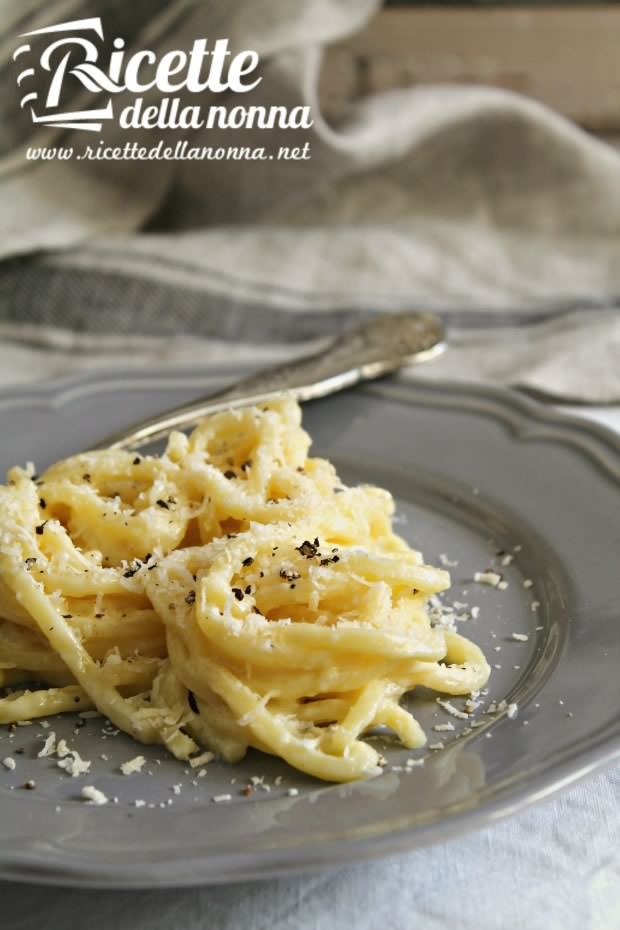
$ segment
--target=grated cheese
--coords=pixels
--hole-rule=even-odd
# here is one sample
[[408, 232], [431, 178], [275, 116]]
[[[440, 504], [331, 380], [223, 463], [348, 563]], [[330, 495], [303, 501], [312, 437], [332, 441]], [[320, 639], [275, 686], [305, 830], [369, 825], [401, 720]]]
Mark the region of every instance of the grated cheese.
[[473, 580], [478, 583], [493, 587], [497, 587], [502, 580], [501, 575], [495, 572], [489, 571], [483, 572], [475, 572]]
[[42, 748], [37, 755], [38, 758], [47, 757], [53, 755], [55, 751], [56, 743], [56, 735], [53, 730], [47, 737]]
[[108, 797], [101, 791], [95, 787], [90, 785], [88, 786], [84, 786], [81, 790], [81, 795], [89, 804], [96, 805], [106, 805], [109, 801]]
[[68, 754], [57, 762], [58, 767], [64, 770], [73, 777], [77, 777], [88, 772], [91, 766], [91, 761], [82, 759], [77, 751], [73, 750], [69, 750]]
[[465, 712], [460, 710], [456, 707], [449, 701], [438, 698], [437, 697], [436, 701], [442, 708], [453, 716], [459, 719], [469, 719], [469, 715]]
[[419, 767], [424, 765], [424, 758], [414, 759], [416, 758], [407, 758], [405, 765], [406, 769], [411, 769], [415, 767]]
[[464, 705], [465, 710], [468, 714], [472, 714], [483, 702], [477, 700], [471, 699], [467, 699]]
[[129, 775], [133, 773], [140, 772], [146, 761], [145, 756], [139, 755], [125, 762], [120, 765], [120, 769], [123, 775]]

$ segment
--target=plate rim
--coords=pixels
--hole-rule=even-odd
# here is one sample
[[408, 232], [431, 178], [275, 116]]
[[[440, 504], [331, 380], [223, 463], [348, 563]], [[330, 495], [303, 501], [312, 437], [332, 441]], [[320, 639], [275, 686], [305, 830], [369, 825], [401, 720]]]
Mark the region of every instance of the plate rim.
[[[437, 820], [363, 838], [342, 839], [309, 847], [263, 850], [244, 866], [243, 853], [219, 854], [217, 864], [207, 855], [161, 861], [133, 862], [131, 876], [119, 865], [69, 857], [65, 851], [58, 866], [43, 854], [21, 853], [9, 855], [0, 849], [0, 879], [70, 887], [119, 888], [182, 887], [298, 874], [344, 863], [358, 862], [448, 840], [525, 810], [585, 778], [620, 760], [620, 722], [617, 732], [607, 733], [600, 741], [542, 769], [505, 793]], [[415, 402], [416, 392], [422, 392], [425, 399], [497, 417], [511, 426], [518, 440], [545, 439], [568, 442], [587, 455], [591, 465], [600, 468], [620, 486], [620, 435], [602, 424], [548, 407], [541, 402], [509, 388], [452, 380], [435, 381], [400, 375], [362, 386], [363, 392], [407, 403]], [[14, 385], [0, 389], [0, 412], [34, 404], [59, 408], [75, 398], [104, 390], [138, 389], [155, 380], [158, 388], [204, 386], [206, 392], [210, 386], [252, 371], [252, 366], [238, 362], [234, 365], [171, 367], [159, 372], [153, 365], [138, 369], [116, 368], [110, 371], [89, 371], [47, 381]], [[293, 861], [296, 851], [302, 861]], [[532, 420], [539, 428], [531, 429]]]
[[[164, 381], [171, 387], [184, 387], [203, 384], [207, 390], [211, 382], [219, 386], [258, 371], [255, 367], [245, 362], [235, 362], [231, 364], [210, 364], [207, 371], [204, 366], [171, 366], [162, 371], [151, 364], [137, 369], [124, 366], [115, 367], [110, 370], [96, 369], [34, 382], [24, 382], [0, 387], [0, 411], [12, 406], [31, 406], [40, 402], [51, 407], [59, 407], [76, 397], [101, 392], [103, 386], [110, 391], [121, 388], [128, 382], [130, 387], [151, 380], [159, 388]], [[381, 394], [394, 388], [440, 395], [457, 394], [456, 402], [465, 404], [468, 398], [483, 402], [492, 401], [497, 409], [509, 409], [547, 425], [585, 433], [601, 442], [620, 457], [620, 433], [590, 419], [577, 416], [542, 401], [520, 390], [500, 385], [454, 379], [430, 379], [402, 373], [351, 386], [349, 389]], [[620, 480], [620, 461], [618, 469], [610, 468], [612, 476]], [[572, 402], [568, 405], [573, 411], [576, 404]], [[27, 400], [28, 404], [20, 404], [19, 400]], [[619, 404], [596, 405], [614, 407]]]

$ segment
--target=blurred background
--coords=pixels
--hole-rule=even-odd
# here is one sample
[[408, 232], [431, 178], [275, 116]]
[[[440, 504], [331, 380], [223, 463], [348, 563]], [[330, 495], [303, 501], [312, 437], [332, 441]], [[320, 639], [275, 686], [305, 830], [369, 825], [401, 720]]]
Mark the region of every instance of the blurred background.
[[620, 18], [618, 4], [589, 2], [551, 3], [540, 0], [533, 2], [473, 2], [466, 5], [450, 0], [428, 4], [411, 0], [388, 0], [362, 31], [349, 39], [334, 45], [328, 50], [321, 82], [322, 97], [327, 111], [336, 117], [347, 100], [367, 93], [426, 82], [460, 82], [489, 84], [527, 94], [551, 106], [580, 125], [612, 139], [620, 130], [620, 69], [617, 62], [620, 39]]
[[[358, 319], [385, 310], [432, 309], [449, 325], [450, 352], [419, 375], [507, 384], [560, 400], [607, 403], [620, 399], [620, 157], [616, 143], [620, 129], [620, 4], [384, 4], [375, 0], [54, 0], [0, 1], [0, 366], [6, 382], [21, 382], [112, 366], [242, 364], [255, 367], [311, 349]], [[123, 39], [128, 52], [188, 50], [199, 37], [228, 39], [232, 52], [253, 48], [260, 55], [260, 85], [246, 95], [180, 92], [182, 105], [309, 106], [315, 123], [310, 129], [124, 129], [111, 119], [96, 133], [34, 125], [16, 82], [23, 61], [11, 59], [23, 33], [90, 17], [102, 20], [100, 64], [106, 66], [115, 36]], [[86, 143], [153, 145], [159, 140], [211, 147], [310, 146], [306, 160], [79, 160]], [[103, 106], [110, 94], [93, 93], [67, 81], [66, 106]], [[29, 159], [28, 150], [60, 148], [74, 151], [72, 158]], [[50, 74], [34, 67], [27, 86], [41, 93]], [[136, 98], [124, 90], [113, 99], [118, 110]], [[166, 96], [156, 89], [145, 92], [145, 107]]]

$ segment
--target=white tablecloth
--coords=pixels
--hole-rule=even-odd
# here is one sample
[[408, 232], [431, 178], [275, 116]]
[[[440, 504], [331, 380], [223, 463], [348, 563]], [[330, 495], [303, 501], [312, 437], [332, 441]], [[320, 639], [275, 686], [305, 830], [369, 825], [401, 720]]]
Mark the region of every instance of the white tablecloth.
[[[356, 930], [526, 930], [617, 930], [620, 926], [620, 768], [616, 767], [598, 774], [534, 808], [482, 830], [436, 846], [393, 857], [311, 875], [274, 880], [191, 889], [151, 891], [89, 891], [0, 883], [0, 927], [11, 930], [60, 930], [82, 926], [87, 930], [339, 930], [350, 927]], [[620, 432], [620, 408], [590, 408], [587, 415]]]

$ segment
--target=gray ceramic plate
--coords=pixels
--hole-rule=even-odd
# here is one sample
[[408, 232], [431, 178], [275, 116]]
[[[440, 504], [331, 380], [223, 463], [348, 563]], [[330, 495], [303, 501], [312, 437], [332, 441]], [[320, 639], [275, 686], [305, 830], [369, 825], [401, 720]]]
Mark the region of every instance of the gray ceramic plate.
[[[513, 813], [620, 756], [619, 613], [620, 448], [617, 440], [600, 428], [553, 414], [514, 394], [486, 389], [390, 382], [339, 395], [307, 406], [304, 420], [315, 440], [315, 451], [330, 456], [347, 481], [372, 481], [391, 489], [397, 500], [401, 532], [433, 562], [452, 561], [453, 588], [447, 600], [462, 618], [463, 631], [485, 649], [494, 669], [488, 691], [469, 734], [459, 735], [471, 722], [452, 718], [429, 695], [414, 698], [415, 710], [434, 742], [443, 741], [445, 749], [416, 752], [425, 764], [403, 772], [407, 752], [388, 744], [386, 773], [367, 783], [336, 787], [313, 781], [256, 752], [235, 768], [213, 762], [201, 778], [156, 748], [143, 749], [96, 718], [77, 728], [75, 718], [54, 719], [47, 731], [38, 723], [0, 733], [0, 758], [10, 755], [18, 762], [13, 772], [0, 767], [0, 875], [6, 878], [112, 887], [164, 886], [227, 881], [327, 866], [434, 842]], [[142, 372], [74, 380], [50, 388], [26, 388], [0, 396], [1, 466], [33, 459], [39, 468], [144, 415], [197, 396], [218, 383], [218, 373]], [[52, 728], [93, 763], [89, 776], [73, 779], [36, 753]], [[510, 565], [500, 567], [509, 586], [502, 591], [472, 583], [473, 573], [501, 562], [500, 551], [515, 556]], [[94, 784], [117, 802], [100, 808], [79, 800], [83, 784]], [[141, 750], [149, 761], [142, 773], [123, 777], [117, 767]], [[518, 703], [517, 719], [484, 713], [492, 699]], [[264, 779], [249, 799], [240, 792], [252, 776]], [[432, 726], [453, 722], [454, 731], [432, 732]], [[27, 779], [37, 780], [34, 792], [22, 788]], [[231, 802], [212, 802], [219, 794], [231, 794]]]

